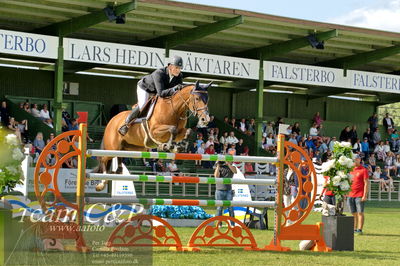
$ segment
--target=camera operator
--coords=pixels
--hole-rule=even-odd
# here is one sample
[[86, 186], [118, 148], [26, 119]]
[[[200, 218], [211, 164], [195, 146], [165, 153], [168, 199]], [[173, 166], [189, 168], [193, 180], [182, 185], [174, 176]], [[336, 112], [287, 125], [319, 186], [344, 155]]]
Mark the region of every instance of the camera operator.
[[[217, 164], [214, 174], [216, 178], [222, 177], [223, 178], [232, 178], [234, 174], [238, 173], [237, 172], [237, 168], [233, 166], [231, 162], [227, 162], [227, 163], [218, 161]], [[216, 200], [227, 200], [232, 201], [234, 195], [234, 191], [232, 189], [232, 185], [230, 184], [216, 184], [216, 192], [215, 194]], [[221, 206], [217, 208], [217, 216], [221, 216], [223, 211], [223, 207]], [[234, 217], [234, 214], [233, 207], [228, 207], [230, 217]], [[233, 227], [234, 223], [232, 223]]]

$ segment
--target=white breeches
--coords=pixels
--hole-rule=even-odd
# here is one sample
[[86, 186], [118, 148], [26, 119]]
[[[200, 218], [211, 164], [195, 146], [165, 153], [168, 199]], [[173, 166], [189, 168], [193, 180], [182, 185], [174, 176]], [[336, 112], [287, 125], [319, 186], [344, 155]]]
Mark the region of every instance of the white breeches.
[[137, 93], [138, 105], [141, 110], [145, 104], [148, 100], [150, 98], [151, 94], [147, 92], [138, 86], [137, 87]]

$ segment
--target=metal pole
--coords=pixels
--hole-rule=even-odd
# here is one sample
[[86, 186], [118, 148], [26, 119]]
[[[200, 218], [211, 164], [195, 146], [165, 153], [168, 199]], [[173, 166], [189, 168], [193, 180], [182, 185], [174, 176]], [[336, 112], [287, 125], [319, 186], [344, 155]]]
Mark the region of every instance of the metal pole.
[[77, 184], [77, 192], [76, 196], [77, 196], [76, 200], [78, 207], [78, 225], [82, 226], [83, 224], [83, 219], [84, 207], [85, 203], [84, 200], [85, 192], [86, 170], [86, 145], [87, 127], [85, 123], [81, 123], [79, 127], [81, 134], [79, 137], [79, 146], [80, 154], [78, 157], [78, 161]]

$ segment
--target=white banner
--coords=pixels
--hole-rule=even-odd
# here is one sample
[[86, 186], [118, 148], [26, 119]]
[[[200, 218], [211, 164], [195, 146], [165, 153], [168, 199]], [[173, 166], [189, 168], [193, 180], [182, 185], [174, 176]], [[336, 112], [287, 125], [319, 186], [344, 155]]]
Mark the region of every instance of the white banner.
[[101, 64], [118, 65], [156, 69], [164, 66], [165, 58], [165, 49], [138, 46], [112, 43], [74, 39], [64, 38], [64, 60], [66, 60]]
[[209, 54], [188, 52], [175, 50], [170, 50], [170, 56], [178, 55], [183, 58], [183, 71], [190, 73], [206, 74], [210, 75], [232, 77], [246, 79], [253, 79], [258, 80], [259, 72], [259, 64], [258, 60], [247, 59], [243, 58], [224, 56]]
[[347, 87], [348, 83], [347, 79], [343, 75], [343, 70], [339, 69], [320, 67], [305, 65], [293, 64], [276, 62], [268, 61], [264, 61], [264, 79], [268, 81], [275, 81], [289, 83], [303, 84], [324, 86], [333, 87]]
[[349, 88], [372, 91], [377, 92], [400, 93], [400, 77], [397, 75], [391, 75], [379, 73], [347, 70], [347, 75], [350, 80]]
[[0, 30], [0, 53], [20, 55], [54, 59], [57, 58], [58, 37], [27, 33], [4, 30]]
[[[63, 193], [76, 193], [77, 189], [77, 169], [61, 168], [58, 172], [58, 177], [57, 181], [58, 189]], [[102, 181], [99, 180], [88, 180], [85, 184], [85, 193], [106, 193], [107, 189], [107, 185], [103, 191], [97, 192], [95, 188], [98, 183]], [[34, 192], [34, 185], [33, 178], [34, 168], [30, 167], [28, 170], [28, 192]], [[86, 172], [91, 172], [93, 169], [86, 169]], [[40, 170], [44, 172], [44, 168]], [[52, 170], [48, 171], [51, 172]]]

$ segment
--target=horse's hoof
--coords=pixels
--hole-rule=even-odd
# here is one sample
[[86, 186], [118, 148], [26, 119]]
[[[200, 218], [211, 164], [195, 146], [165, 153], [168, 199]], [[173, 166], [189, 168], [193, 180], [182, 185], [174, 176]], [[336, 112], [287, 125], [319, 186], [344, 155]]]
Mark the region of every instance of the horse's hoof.
[[104, 190], [105, 186], [105, 183], [103, 182], [100, 183], [96, 185], [96, 188], [95, 186], [96, 191], [100, 191]]

